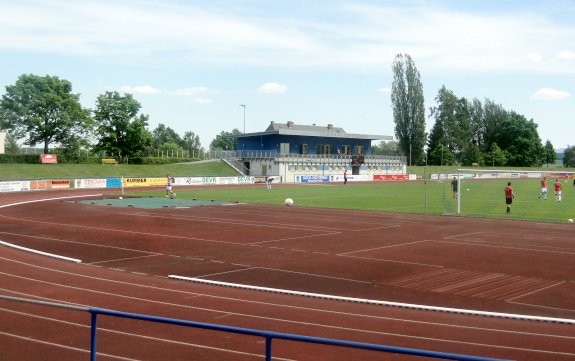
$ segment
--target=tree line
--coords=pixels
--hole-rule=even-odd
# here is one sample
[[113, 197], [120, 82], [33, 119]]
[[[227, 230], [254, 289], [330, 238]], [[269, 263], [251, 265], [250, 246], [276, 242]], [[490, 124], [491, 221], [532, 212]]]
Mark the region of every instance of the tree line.
[[[395, 150], [381, 144], [373, 149], [377, 152], [386, 151], [393, 154], [399, 153], [407, 157], [409, 164], [448, 165], [470, 165], [527, 167], [554, 163], [557, 155], [552, 144], [548, 139], [543, 145], [537, 130], [538, 125], [532, 120], [514, 111], [505, 109], [500, 105], [489, 99], [482, 101], [476, 98], [471, 100], [458, 96], [444, 85], [438, 92], [435, 98], [435, 105], [429, 109], [429, 118], [434, 122], [429, 135], [425, 130], [425, 115], [424, 100], [421, 77], [412, 58], [406, 54], [398, 54], [392, 64], [393, 80], [391, 98], [397, 143], [390, 146], [397, 146]], [[575, 167], [575, 146], [566, 148], [563, 158], [564, 166]]]
[[[205, 152], [200, 142], [199, 136], [192, 131], [186, 131], [182, 137], [171, 128], [161, 123], [154, 130], [149, 130], [149, 116], [141, 113], [141, 104], [130, 94], [121, 94], [115, 91], [109, 91], [97, 97], [94, 110], [81, 107], [79, 94], [72, 93], [72, 85], [69, 81], [53, 76], [39, 76], [31, 74], [25, 74], [20, 76], [13, 85], [6, 86], [6, 91], [0, 102], [0, 129], [7, 131], [6, 148], [8, 153], [18, 153], [20, 140], [25, 145], [33, 147], [41, 144], [44, 153], [49, 153], [51, 148], [67, 154], [76, 154], [83, 150], [88, 150], [124, 160], [158, 154], [199, 154]], [[239, 130], [235, 129], [231, 133], [222, 131], [210, 144], [210, 150], [228, 150], [236, 144], [232, 134], [239, 134]]]

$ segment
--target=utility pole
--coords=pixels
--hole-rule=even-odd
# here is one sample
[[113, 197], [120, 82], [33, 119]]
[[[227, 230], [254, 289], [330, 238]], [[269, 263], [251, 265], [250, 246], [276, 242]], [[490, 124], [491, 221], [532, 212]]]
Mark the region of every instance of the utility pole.
[[246, 104], [240, 104], [241, 107], [243, 107], [243, 132], [245, 135], [245, 116], [246, 108]]

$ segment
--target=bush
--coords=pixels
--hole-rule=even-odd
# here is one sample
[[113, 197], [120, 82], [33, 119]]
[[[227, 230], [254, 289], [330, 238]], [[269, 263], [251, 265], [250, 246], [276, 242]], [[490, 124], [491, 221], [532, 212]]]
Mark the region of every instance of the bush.
[[36, 154], [0, 154], [0, 164], [38, 164], [40, 161], [40, 155]]

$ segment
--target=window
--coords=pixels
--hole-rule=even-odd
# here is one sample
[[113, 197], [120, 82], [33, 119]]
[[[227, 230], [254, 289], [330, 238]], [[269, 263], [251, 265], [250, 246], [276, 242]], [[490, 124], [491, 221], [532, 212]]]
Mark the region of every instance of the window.
[[331, 145], [329, 144], [319, 144], [316, 146], [316, 150], [317, 154], [322, 155], [331, 154]]
[[343, 145], [341, 146], [342, 152], [342, 154], [346, 154], [347, 155], [351, 154], [351, 146], [349, 145]]
[[359, 155], [363, 155], [364, 149], [364, 147], [362, 146], [355, 146], [355, 154]]
[[300, 144], [300, 154], [308, 154], [308, 145], [306, 144]]

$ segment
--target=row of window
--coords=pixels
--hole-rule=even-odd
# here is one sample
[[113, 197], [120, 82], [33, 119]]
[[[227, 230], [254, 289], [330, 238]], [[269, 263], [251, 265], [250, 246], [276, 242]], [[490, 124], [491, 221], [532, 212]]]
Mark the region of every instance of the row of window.
[[[342, 154], [349, 155], [353, 154], [360, 155], [364, 154], [364, 146], [355, 146], [352, 153], [352, 145], [343, 145], [339, 147], [335, 146], [335, 152], [332, 152], [332, 144], [317, 144], [316, 147], [316, 154], [322, 155], [335, 154]], [[308, 144], [299, 144], [299, 154], [309, 154]]]
[[[342, 171], [347, 167], [344, 165], [324, 165], [322, 168], [322, 165], [310, 164], [288, 164], [288, 170], [293, 172], [298, 171], [318, 171], [323, 169], [329, 171]], [[366, 168], [368, 172], [374, 171], [383, 171], [400, 172], [402, 169], [400, 165], [387, 166], [377, 165], [369, 166], [369, 164]]]

